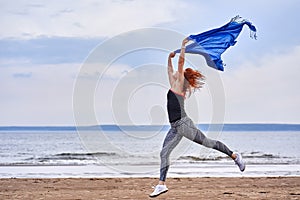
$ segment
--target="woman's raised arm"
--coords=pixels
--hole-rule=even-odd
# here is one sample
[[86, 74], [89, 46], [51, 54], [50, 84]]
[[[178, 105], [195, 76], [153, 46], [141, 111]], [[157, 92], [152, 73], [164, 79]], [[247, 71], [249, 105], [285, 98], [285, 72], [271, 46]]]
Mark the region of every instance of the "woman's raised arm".
[[176, 53], [172, 52], [169, 54], [168, 61], [168, 72], [169, 82], [171, 86], [174, 81], [174, 77], [173, 76], [174, 72], [172, 62], [172, 58], [176, 57], [175, 56], [175, 54]]
[[182, 41], [182, 44], [179, 58], [178, 63], [178, 72], [182, 74], [183, 74], [183, 68], [185, 60], [185, 48], [186, 42], [187, 44], [189, 40], [186, 38]]

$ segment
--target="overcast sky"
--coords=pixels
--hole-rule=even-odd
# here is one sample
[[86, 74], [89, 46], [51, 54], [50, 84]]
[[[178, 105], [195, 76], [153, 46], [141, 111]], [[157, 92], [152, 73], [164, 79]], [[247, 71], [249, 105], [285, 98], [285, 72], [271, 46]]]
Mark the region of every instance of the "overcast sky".
[[[188, 1], [168, 0], [164, 1], [132, 0], [114, 0], [50, 1], [0, 0], [0, 126], [23, 125], [74, 125], [73, 106], [73, 95], [74, 85], [83, 64], [92, 52], [104, 42], [130, 31], [153, 27], [176, 32], [185, 36], [205, 31], [225, 24], [234, 16], [239, 15], [251, 21], [257, 28], [258, 40], [249, 39], [249, 28], [244, 27], [236, 45], [224, 53], [222, 57], [226, 64], [224, 72], [216, 72], [220, 78], [224, 92], [225, 110], [224, 123], [300, 123], [300, 94], [299, 90], [300, 80], [300, 35], [299, 20], [300, 0], [248, 1], [201, 1]], [[95, 112], [100, 124], [110, 124], [119, 123], [113, 107], [115, 103], [126, 106], [119, 112], [127, 111], [134, 124], [167, 124], [165, 105], [166, 101], [167, 84], [137, 87], [126, 104], [120, 104], [122, 99], [112, 99], [130, 87], [133, 81], [123, 77], [146, 77], [150, 79], [159, 75], [161, 82], [166, 78], [165, 69], [161, 71], [150, 67], [134, 67], [153, 64], [166, 66], [167, 52], [144, 50], [119, 58], [106, 73], [95, 93]], [[212, 91], [207, 86], [186, 102], [188, 111], [196, 123], [210, 123], [214, 112]], [[148, 40], [166, 40], [169, 38], [155, 37]], [[206, 71], [208, 67], [202, 64], [199, 70]], [[120, 90], [119, 83], [126, 89]], [[182, 41], [178, 40], [178, 48]], [[133, 76], [133, 72], [141, 74]], [[195, 113], [194, 105], [198, 106]]]

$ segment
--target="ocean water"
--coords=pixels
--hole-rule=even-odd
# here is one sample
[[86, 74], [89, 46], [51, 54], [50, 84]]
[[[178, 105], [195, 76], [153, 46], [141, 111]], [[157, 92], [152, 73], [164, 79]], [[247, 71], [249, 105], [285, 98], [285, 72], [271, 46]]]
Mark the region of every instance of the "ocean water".
[[[143, 127], [139, 129], [128, 127], [120, 130], [114, 126], [102, 128], [101, 135], [95, 128], [79, 132], [74, 127], [0, 127], [0, 178], [21, 177], [157, 177], [159, 172], [159, 152], [168, 127], [161, 128], [157, 131], [156, 127]], [[206, 132], [207, 128], [199, 126], [208, 136], [223, 141], [231, 150], [240, 152], [247, 164], [246, 171], [241, 174], [230, 158], [214, 150], [208, 149], [184, 139], [172, 154], [169, 176], [174, 177], [233, 176], [300, 176], [300, 127], [293, 125], [289, 126], [269, 125], [254, 125], [224, 126], [224, 131], [217, 134]]]

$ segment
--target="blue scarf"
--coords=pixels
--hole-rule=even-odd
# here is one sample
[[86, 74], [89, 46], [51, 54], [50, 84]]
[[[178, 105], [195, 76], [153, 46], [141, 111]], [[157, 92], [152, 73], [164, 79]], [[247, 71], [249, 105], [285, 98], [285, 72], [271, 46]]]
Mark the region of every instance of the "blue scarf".
[[[187, 38], [195, 43], [186, 46], [185, 53], [198, 54], [202, 55], [205, 57], [207, 65], [220, 71], [224, 71], [224, 65], [221, 59], [221, 55], [225, 50], [231, 46], [235, 45], [236, 39], [240, 33], [245, 24], [251, 29], [250, 36], [252, 38], [257, 38], [256, 34], [256, 30], [255, 26], [250, 23], [250, 22], [246, 20], [241, 18], [240, 16], [235, 16], [237, 17], [232, 18], [230, 22], [219, 28], [211, 30], [195, 35], [191, 35]], [[174, 52], [179, 54], [180, 50], [179, 49]]]

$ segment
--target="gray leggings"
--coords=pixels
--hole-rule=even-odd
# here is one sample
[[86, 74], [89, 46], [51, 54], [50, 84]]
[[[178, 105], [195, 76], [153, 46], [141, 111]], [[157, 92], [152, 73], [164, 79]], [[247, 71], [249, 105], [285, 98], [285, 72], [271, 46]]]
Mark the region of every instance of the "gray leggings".
[[167, 134], [164, 141], [162, 151], [161, 149], [160, 156], [161, 160], [160, 173], [160, 178], [161, 182], [166, 180], [166, 176], [169, 168], [170, 163], [169, 158], [170, 155], [173, 150], [178, 144], [181, 141], [182, 137], [186, 137], [190, 140], [209, 148], [212, 148], [219, 151], [224, 153], [229, 156], [231, 156], [233, 152], [225, 145], [221, 142], [216, 140], [213, 140], [208, 138], [197, 128], [195, 126], [191, 119], [189, 117], [185, 117], [173, 123], [171, 123], [171, 128]]

